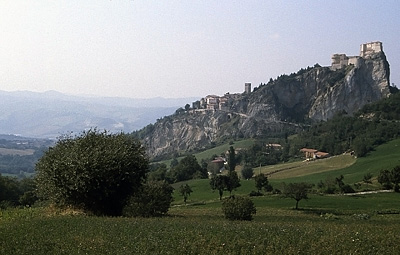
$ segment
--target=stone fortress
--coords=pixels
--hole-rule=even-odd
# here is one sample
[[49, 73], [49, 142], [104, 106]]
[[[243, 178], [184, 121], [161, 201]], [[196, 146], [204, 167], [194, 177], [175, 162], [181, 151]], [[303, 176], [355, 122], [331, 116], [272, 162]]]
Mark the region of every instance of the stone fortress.
[[332, 55], [331, 69], [334, 70], [340, 69], [345, 66], [350, 65], [357, 65], [358, 62], [360, 58], [364, 58], [370, 56], [370, 55], [376, 53], [381, 52], [383, 51], [382, 42], [377, 41], [375, 42], [371, 42], [363, 44], [361, 44], [360, 49], [360, 55], [358, 56], [346, 56], [346, 54], [336, 54]]
[[[367, 58], [373, 54], [378, 53], [383, 51], [382, 42], [376, 41], [377, 42], [372, 42], [361, 44], [360, 48], [360, 52], [359, 56], [348, 56], [345, 54], [336, 54], [332, 55], [331, 60], [332, 60], [330, 68], [334, 71], [342, 68], [349, 65], [353, 65], [357, 66], [360, 59], [363, 58]], [[227, 93], [222, 96], [213, 95], [209, 95], [202, 99], [192, 103], [192, 111], [204, 111], [211, 110], [213, 111], [218, 110], [225, 111], [229, 111], [229, 107], [232, 103], [234, 101], [240, 98], [240, 93], [231, 94]], [[247, 82], [245, 84], [245, 89], [243, 94], [247, 94], [251, 93], [251, 83]]]

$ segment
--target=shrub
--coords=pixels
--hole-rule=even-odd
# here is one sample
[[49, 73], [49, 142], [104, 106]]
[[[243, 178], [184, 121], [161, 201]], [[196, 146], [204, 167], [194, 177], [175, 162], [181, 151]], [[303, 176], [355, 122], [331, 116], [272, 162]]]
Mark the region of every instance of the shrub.
[[254, 171], [252, 167], [248, 165], [245, 165], [242, 170], [241, 173], [243, 178], [247, 180], [252, 178], [254, 174]]
[[116, 134], [109, 134], [105, 131], [100, 133], [95, 129], [84, 132], [78, 136], [67, 135], [60, 138], [54, 147], [50, 148], [36, 164], [36, 179], [39, 197], [49, 200], [56, 205], [78, 208], [100, 215], [120, 215], [127, 199], [141, 186], [148, 170], [148, 160], [144, 149], [139, 142], [131, 136], [122, 133]]
[[233, 196], [231, 197], [223, 200], [222, 205], [222, 210], [226, 218], [230, 220], [246, 220], [251, 221], [252, 219], [252, 215], [256, 213], [256, 209], [251, 199], [245, 197], [237, 196]]
[[173, 200], [172, 194], [173, 190], [172, 186], [165, 182], [158, 181], [160, 182], [151, 182], [144, 184], [138, 192], [130, 198], [127, 204], [123, 210], [123, 216], [132, 217], [150, 217], [159, 216], [163, 215], [167, 213]]
[[350, 185], [346, 184], [341, 187], [341, 191], [344, 193], [355, 193], [355, 191]]
[[257, 196], [263, 196], [263, 193], [262, 193], [258, 191], [251, 191], [249, 194], [250, 197]]

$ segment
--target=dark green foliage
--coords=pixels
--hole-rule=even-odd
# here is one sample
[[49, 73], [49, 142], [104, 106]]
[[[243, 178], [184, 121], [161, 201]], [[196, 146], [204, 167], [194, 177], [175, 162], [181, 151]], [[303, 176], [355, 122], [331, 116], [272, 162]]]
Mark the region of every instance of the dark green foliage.
[[381, 170], [379, 174], [377, 179], [380, 184], [386, 189], [392, 189], [393, 187], [392, 183], [391, 182], [391, 172], [389, 170], [385, 169], [386, 170]]
[[19, 198], [19, 204], [21, 204], [23, 206], [32, 206], [38, 199], [38, 198], [35, 191], [26, 191], [28, 192], [24, 192]]
[[171, 169], [170, 174], [171, 177], [174, 182], [184, 181], [186, 180], [202, 178], [207, 178], [207, 169], [202, 168], [199, 164], [195, 156], [193, 155], [188, 155], [179, 162], [178, 165]]
[[162, 163], [162, 164], [157, 163], [150, 165], [150, 171], [148, 174], [147, 180], [150, 181], [159, 181], [164, 180], [168, 181], [167, 178], [167, 172], [168, 170], [166, 164]]
[[192, 192], [193, 192], [191, 188], [188, 184], [183, 184], [185, 185], [181, 185], [179, 189], [179, 193], [183, 196], [185, 205], [186, 205], [187, 198], [189, 197]]
[[224, 214], [226, 219], [233, 220], [244, 220], [251, 221], [253, 218], [253, 214], [256, 214], [256, 209], [252, 200], [246, 197], [238, 196], [233, 196], [223, 200], [222, 205], [222, 210]]
[[0, 208], [4, 208], [10, 206], [14, 206], [18, 204], [19, 197], [21, 194], [18, 181], [16, 178], [4, 177], [0, 175]]
[[230, 195], [232, 194], [232, 191], [241, 186], [239, 177], [235, 171], [232, 171], [228, 173], [228, 178], [225, 180], [227, 180], [226, 185], [226, 190], [229, 191]]
[[345, 184], [341, 187], [341, 191], [344, 193], [355, 193], [355, 191], [349, 184]]
[[259, 196], [263, 196], [263, 193], [262, 193], [258, 191], [251, 191], [249, 194], [250, 197]]
[[145, 183], [136, 194], [132, 196], [123, 210], [123, 215], [129, 217], [150, 217], [161, 216], [167, 213], [173, 200], [172, 194], [173, 190], [172, 186], [165, 182], [151, 182]]
[[213, 191], [217, 190], [219, 194], [219, 199], [222, 200], [223, 193], [226, 188], [226, 186], [229, 181], [229, 177], [225, 175], [213, 175], [211, 179], [210, 180], [210, 185]]
[[234, 148], [232, 147], [234, 146], [230, 146], [229, 151], [228, 159], [229, 171], [234, 171], [236, 166], [236, 153]]
[[260, 174], [255, 176], [255, 186], [258, 192], [259, 192], [264, 189], [264, 191], [269, 192], [273, 190], [273, 188], [269, 183], [267, 176], [263, 175], [265, 174]]
[[295, 156], [302, 147], [309, 147], [328, 152], [332, 155], [340, 154], [346, 151], [354, 150], [356, 156], [361, 157], [366, 156], [368, 152], [377, 146], [393, 139], [400, 135], [400, 93], [391, 95], [389, 98], [386, 98], [374, 103], [366, 105], [357, 113], [353, 117], [347, 116], [345, 112], [339, 113], [329, 120], [325, 122], [320, 122], [313, 125], [307, 130], [298, 134], [298, 136], [290, 142], [290, 150], [291, 156]]
[[[4, 136], [8, 139], [0, 139], [0, 148], [10, 149], [13, 154], [5, 153], [4, 154], [0, 153], [0, 173], [4, 173], [16, 175], [20, 178], [25, 177], [25, 173], [34, 173], [36, 163], [46, 149], [50, 146], [51, 142], [50, 140], [42, 139], [36, 139], [20, 138], [12, 136]], [[2, 138], [4, 135], [0, 135]]]
[[283, 184], [283, 188], [282, 195], [287, 198], [291, 198], [295, 200], [296, 200], [296, 204], [295, 208], [297, 211], [299, 201], [303, 199], [308, 199], [308, 193], [312, 186], [312, 185], [307, 183], [301, 182], [303, 183], [291, 183], [287, 184], [285, 183]]
[[20, 180], [10, 177], [4, 177], [0, 175], [0, 207], [16, 206], [20, 205], [29, 206], [33, 205], [37, 199], [35, 191], [36, 186], [33, 179], [27, 178]]
[[400, 186], [399, 188], [400, 178], [400, 166], [396, 166], [391, 170], [381, 170], [378, 176], [378, 181], [384, 188], [388, 189], [395, 188], [393, 189], [397, 192], [400, 192]]
[[248, 180], [252, 178], [254, 174], [254, 171], [252, 167], [248, 165], [245, 165], [242, 170], [241, 173], [243, 178]]
[[50, 148], [39, 161], [36, 166], [37, 174], [35, 178], [38, 186], [38, 195], [60, 206], [71, 206], [81, 208], [96, 214], [120, 215], [127, 198], [140, 188], [148, 170], [148, 160], [143, 147], [134, 137], [123, 134], [109, 134], [105, 131], [90, 130], [74, 137], [67, 135], [60, 138], [54, 147]]
[[328, 176], [324, 181], [321, 180], [317, 185], [318, 189], [323, 193], [328, 194], [333, 194], [337, 192], [338, 190], [337, 183], [335, 179], [331, 177]]
[[254, 168], [261, 166], [273, 165], [283, 160], [287, 159], [289, 146], [283, 149], [274, 149], [276, 148], [266, 146], [263, 142], [257, 142], [252, 146], [248, 149], [243, 152], [242, 156], [244, 164], [248, 165]]
[[179, 162], [175, 156], [171, 161], [170, 164], [170, 168], [173, 168], [179, 164]]
[[372, 182], [371, 180], [373, 176], [372, 173], [368, 173], [364, 175], [363, 180], [364, 183], [371, 184]]

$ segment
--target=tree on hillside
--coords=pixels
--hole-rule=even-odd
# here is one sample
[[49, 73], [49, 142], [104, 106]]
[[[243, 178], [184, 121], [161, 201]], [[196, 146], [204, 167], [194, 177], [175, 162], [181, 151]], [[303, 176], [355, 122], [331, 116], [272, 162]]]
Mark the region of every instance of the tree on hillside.
[[230, 172], [235, 170], [236, 166], [236, 155], [235, 150], [232, 145], [231, 147], [230, 145], [228, 159], [229, 170]]
[[400, 191], [399, 182], [400, 184], [400, 166], [396, 166], [391, 170], [381, 170], [378, 176], [378, 182], [382, 185], [387, 189], [394, 188], [395, 191], [398, 192]]
[[178, 165], [172, 169], [171, 168], [170, 174], [175, 182], [183, 181], [192, 179], [197, 178], [207, 178], [207, 170], [202, 168], [197, 161], [196, 157], [193, 155], [188, 155], [180, 161]]
[[298, 210], [298, 203], [303, 199], [308, 199], [308, 193], [312, 186], [310, 184], [302, 182], [303, 183], [292, 183], [286, 184], [284, 183], [282, 194], [284, 197], [289, 198], [296, 200], [296, 204], [295, 209]]
[[397, 193], [398, 192], [400, 191], [399, 182], [400, 184], [400, 166], [397, 166], [393, 168], [391, 172], [391, 180], [394, 185], [394, 189]]
[[77, 136], [65, 135], [58, 140], [54, 147], [48, 149], [36, 165], [36, 180], [39, 196], [59, 206], [71, 206], [83, 209], [97, 214], [114, 215], [120, 215], [127, 199], [135, 192], [139, 190], [146, 176], [148, 169], [148, 159], [140, 142], [131, 136], [122, 133], [116, 134], [110, 134], [106, 131], [100, 132], [94, 128]]
[[148, 173], [147, 180], [150, 181], [159, 181], [166, 180], [168, 169], [167, 170], [167, 165], [163, 163], [159, 164], [160, 163], [157, 163], [150, 165], [150, 172]]
[[260, 173], [260, 174], [255, 176], [255, 186], [258, 192], [261, 193], [259, 192], [263, 189], [268, 192], [273, 190], [272, 186], [269, 183], [267, 176], [264, 176], [266, 175]]
[[238, 176], [236, 172], [237, 171], [230, 171], [227, 176], [228, 177], [226, 185], [226, 190], [229, 191], [230, 195], [231, 197], [232, 195], [232, 191], [241, 186], [239, 177]]
[[241, 173], [243, 178], [247, 180], [252, 178], [254, 174], [254, 172], [253, 168], [249, 165], [245, 165], [242, 170]]
[[4, 177], [0, 175], [0, 208], [5, 208], [9, 206], [13, 206], [17, 205], [20, 194], [19, 185], [18, 181], [16, 178], [8, 177]]
[[393, 187], [392, 183], [391, 182], [391, 172], [389, 170], [385, 169], [386, 170], [381, 170], [379, 174], [377, 179], [380, 184], [386, 189], [392, 189]]
[[210, 180], [210, 185], [213, 191], [218, 190], [219, 195], [219, 199], [222, 200], [223, 193], [226, 188], [227, 184], [229, 180], [229, 177], [225, 175], [213, 175], [211, 179]]
[[181, 185], [179, 189], [179, 193], [183, 196], [184, 200], [184, 204], [186, 205], [187, 198], [189, 197], [192, 192], [193, 192], [191, 188], [188, 184], [183, 184], [185, 185]]

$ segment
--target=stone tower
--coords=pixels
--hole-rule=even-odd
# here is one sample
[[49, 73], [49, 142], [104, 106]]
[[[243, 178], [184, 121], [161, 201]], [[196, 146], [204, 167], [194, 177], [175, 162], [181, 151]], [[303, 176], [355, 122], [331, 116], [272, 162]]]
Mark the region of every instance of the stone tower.
[[360, 57], [364, 57], [371, 54], [381, 52], [383, 51], [382, 44], [382, 42], [376, 41], [378, 42], [373, 42], [362, 44], [361, 43], [360, 50]]
[[251, 83], [245, 83], [245, 93], [251, 93]]

